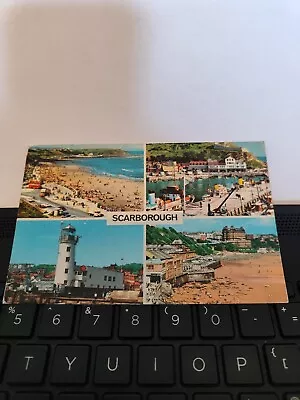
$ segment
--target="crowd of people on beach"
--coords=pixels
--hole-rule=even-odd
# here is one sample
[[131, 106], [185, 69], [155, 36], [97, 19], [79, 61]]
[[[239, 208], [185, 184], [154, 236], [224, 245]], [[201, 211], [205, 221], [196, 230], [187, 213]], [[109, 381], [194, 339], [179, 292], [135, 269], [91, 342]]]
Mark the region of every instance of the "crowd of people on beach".
[[[84, 210], [94, 205], [94, 209], [103, 209], [107, 211], [116, 211], [139, 210], [143, 208], [142, 197], [142, 193], [137, 189], [133, 194], [126, 189], [126, 183], [121, 183], [120, 179], [116, 179], [112, 177], [102, 177], [94, 174], [90, 174], [88, 179], [86, 172], [75, 172], [70, 178], [70, 172], [63, 172], [65, 168], [60, 166], [58, 171], [48, 167], [44, 169], [43, 176], [44, 186], [51, 189], [51, 198], [56, 198], [67, 203], [68, 206], [75, 208], [80, 208]], [[100, 186], [107, 190], [98, 189], [99, 185]]]

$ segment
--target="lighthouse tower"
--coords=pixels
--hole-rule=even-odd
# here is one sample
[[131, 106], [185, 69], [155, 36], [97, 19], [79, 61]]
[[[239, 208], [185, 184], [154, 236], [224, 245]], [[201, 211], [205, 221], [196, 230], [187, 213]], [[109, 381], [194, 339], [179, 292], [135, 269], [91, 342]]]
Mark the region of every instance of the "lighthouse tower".
[[59, 242], [58, 258], [57, 261], [55, 275], [55, 284], [59, 286], [71, 286], [74, 282], [75, 274], [74, 270], [75, 266], [75, 248], [78, 242], [79, 238], [76, 234], [76, 229], [70, 225], [66, 225], [68, 226], [62, 227]]

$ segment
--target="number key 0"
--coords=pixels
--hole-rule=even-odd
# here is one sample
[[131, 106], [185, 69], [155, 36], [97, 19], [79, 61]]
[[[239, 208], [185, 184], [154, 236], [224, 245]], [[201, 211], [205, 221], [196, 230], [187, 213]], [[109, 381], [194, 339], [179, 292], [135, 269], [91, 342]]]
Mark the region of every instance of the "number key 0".
[[48, 305], [43, 307], [42, 312], [38, 334], [39, 337], [50, 337], [48, 338], [57, 337], [70, 337], [72, 333], [74, 314], [75, 309], [73, 305]]
[[120, 313], [119, 336], [122, 338], [150, 338], [152, 335], [152, 307], [148, 306], [120, 306]]

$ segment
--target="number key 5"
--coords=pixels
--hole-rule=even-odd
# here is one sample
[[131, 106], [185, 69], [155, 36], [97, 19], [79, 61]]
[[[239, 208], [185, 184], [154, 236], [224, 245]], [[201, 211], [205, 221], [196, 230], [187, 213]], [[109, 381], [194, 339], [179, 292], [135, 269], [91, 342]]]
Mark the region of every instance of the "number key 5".
[[150, 338], [152, 335], [152, 308], [148, 306], [121, 306], [120, 313], [119, 336], [123, 338]]
[[72, 333], [74, 314], [75, 309], [73, 305], [48, 305], [43, 307], [42, 312], [38, 333], [39, 337], [70, 337]]
[[1, 307], [0, 314], [0, 337], [30, 337], [32, 330], [34, 322], [36, 311], [36, 305], [22, 304], [20, 305], [6, 305]]

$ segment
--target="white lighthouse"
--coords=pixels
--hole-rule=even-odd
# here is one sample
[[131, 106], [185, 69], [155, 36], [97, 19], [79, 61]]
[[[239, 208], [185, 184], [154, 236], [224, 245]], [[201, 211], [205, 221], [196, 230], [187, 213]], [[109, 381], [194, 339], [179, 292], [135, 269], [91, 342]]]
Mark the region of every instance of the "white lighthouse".
[[75, 275], [74, 269], [75, 267], [75, 248], [78, 242], [79, 238], [76, 234], [76, 229], [70, 225], [65, 226], [67, 227], [62, 227], [59, 240], [59, 246], [57, 263], [55, 273], [55, 284], [58, 286], [70, 286], [74, 283]]

